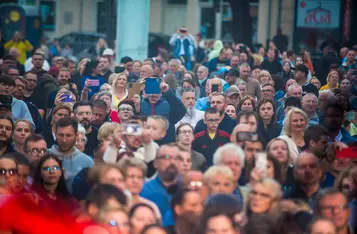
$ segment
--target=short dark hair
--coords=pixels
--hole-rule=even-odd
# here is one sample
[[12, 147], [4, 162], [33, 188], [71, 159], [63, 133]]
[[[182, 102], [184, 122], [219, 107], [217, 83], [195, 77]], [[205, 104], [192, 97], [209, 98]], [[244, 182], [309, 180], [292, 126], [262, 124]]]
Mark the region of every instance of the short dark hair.
[[205, 118], [207, 114], [216, 114], [216, 113], [220, 114], [218, 110], [215, 108], [210, 108], [206, 109], [206, 110], [204, 114]]
[[24, 145], [24, 151], [26, 152], [28, 149], [28, 143], [31, 142], [37, 142], [42, 140], [46, 142], [45, 138], [40, 134], [32, 133], [32, 134], [28, 136], [25, 140]]
[[0, 120], [9, 120], [7, 121], [11, 122], [12, 126], [12, 132], [14, 129], [14, 123], [11, 117], [7, 115], [0, 115]]
[[87, 196], [85, 202], [85, 206], [87, 209], [90, 204], [94, 204], [96, 205], [98, 209], [102, 208], [105, 206], [109, 199], [113, 198], [117, 200], [120, 204], [125, 205], [126, 205], [127, 201], [127, 199], [124, 193], [116, 187], [114, 185], [108, 184], [98, 184], [93, 187]]
[[299, 98], [295, 97], [288, 97], [285, 102], [284, 107], [285, 108], [289, 106], [293, 106], [301, 109], [302, 105], [301, 104], [301, 100]]
[[295, 66], [295, 72], [300, 71], [305, 73], [305, 77], [307, 77], [309, 73], [308, 67], [306, 65], [302, 64], [299, 64]]
[[175, 212], [175, 206], [178, 206], [183, 204], [185, 200], [186, 195], [190, 192], [195, 192], [195, 191], [188, 189], [182, 188], [184, 187], [179, 187], [174, 195], [171, 200], [171, 207], [175, 218], [178, 215]]
[[58, 120], [55, 126], [55, 128], [56, 132], [58, 128], [62, 128], [70, 126], [74, 127], [73, 128], [75, 133], [77, 134], [78, 130], [78, 122], [74, 119], [68, 116], [66, 116]]
[[0, 83], [2, 83], [6, 84], [10, 86], [15, 86], [15, 82], [13, 78], [11, 76], [7, 75], [0, 75]]
[[245, 110], [241, 110], [243, 111], [240, 111], [237, 117], [238, 124], [241, 117], [249, 118], [250, 116], [254, 116], [256, 118], [257, 124], [258, 122], [258, 117], [256, 113], [257, 112]]
[[74, 60], [70, 59], [66, 59], [63, 65], [64, 67], [68, 68], [69, 64], [76, 64]]
[[194, 130], [194, 129], [191, 125], [191, 124], [183, 122], [184, 123], [179, 124], [179, 125], [176, 129], [176, 135], [178, 136], [180, 132], [180, 129], [185, 126], [189, 126], [192, 130], [193, 132]]
[[73, 112], [76, 112], [78, 107], [83, 106], [90, 106], [91, 109], [93, 109], [93, 104], [91, 102], [87, 101], [79, 101], [75, 103], [73, 107]]
[[321, 200], [325, 198], [326, 196], [330, 196], [339, 194], [343, 196], [345, 199], [347, 207], [349, 202], [349, 201], [346, 195], [342, 192], [336, 188], [332, 188], [327, 188], [320, 191], [317, 196], [316, 199], [315, 207], [316, 211], [321, 211]]
[[124, 63], [125, 64], [129, 62], [133, 62], [133, 59], [131, 58], [132, 57], [126, 56], [121, 58], [120, 63]]
[[31, 168], [31, 164], [29, 160], [26, 156], [21, 153], [17, 152], [12, 152], [12, 154], [17, 162], [18, 165], [24, 165], [30, 168]]
[[105, 109], [107, 109], [107, 105], [105, 101], [97, 99], [98, 100], [94, 100], [92, 103], [93, 108], [96, 107], [103, 109], [107, 110]]
[[290, 57], [294, 55], [296, 53], [294, 51], [290, 50], [288, 51], [287, 52], [287, 57]]
[[304, 140], [307, 146], [309, 146], [311, 140], [315, 142], [319, 141], [320, 140], [322, 136], [328, 136], [328, 133], [326, 129], [321, 125], [317, 125], [319, 124], [315, 125], [312, 125], [305, 129], [304, 136]]
[[343, 106], [338, 104], [336, 101], [336, 100], [331, 101], [333, 102], [328, 103], [326, 107], [325, 108], [325, 113], [331, 108], [336, 109], [340, 111], [342, 116], [343, 116], [344, 112], [345, 111]]
[[135, 112], [135, 107], [133, 101], [130, 100], [130, 99], [126, 99], [122, 101], [118, 104], [118, 109], [119, 109], [121, 105], [126, 104], [131, 106], [134, 110]]
[[196, 84], [194, 80], [192, 79], [187, 79], [182, 81], [182, 87], [184, 83], [188, 83], [194, 87], [195, 89], [196, 85]]

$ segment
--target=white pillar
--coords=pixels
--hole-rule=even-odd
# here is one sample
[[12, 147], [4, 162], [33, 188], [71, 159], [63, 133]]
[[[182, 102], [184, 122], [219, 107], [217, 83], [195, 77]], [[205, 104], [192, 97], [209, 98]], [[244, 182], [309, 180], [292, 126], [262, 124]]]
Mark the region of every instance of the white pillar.
[[200, 32], [201, 16], [201, 11], [199, 3], [199, 0], [188, 0], [187, 5], [187, 21], [186, 26], [190, 34], [195, 35]]
[[117, 0], [117, 20], [116, 51], [116, 60], [118, 63], [123, 56], [128, 56], [135, 60], [143, 60], [147, 58], [148, 50], [148, 39], [150, 19], [150, 0]]

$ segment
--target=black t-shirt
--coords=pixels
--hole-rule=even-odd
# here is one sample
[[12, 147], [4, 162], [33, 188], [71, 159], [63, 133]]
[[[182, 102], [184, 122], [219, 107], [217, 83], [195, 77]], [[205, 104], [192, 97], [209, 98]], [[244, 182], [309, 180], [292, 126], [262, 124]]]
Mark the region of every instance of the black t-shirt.
[[94, 154], [94, 151], [98, 144], [99, 144], [99, 140], [97, 139], [98, 131], [96, 128], [92, 127], [92, 131], [88, 134], [86, 134], [87, 140], [87, 142], [85, 148], [84, 153], [93, 158]]
[[318, 98], [319, 94], [318, 90], [316, 86], [309, 82], [307, 83], [302, 86], [302, 90], [303, 92], [302, 94], [303, 96], [308, 93], [312, 93], [316, 95]]

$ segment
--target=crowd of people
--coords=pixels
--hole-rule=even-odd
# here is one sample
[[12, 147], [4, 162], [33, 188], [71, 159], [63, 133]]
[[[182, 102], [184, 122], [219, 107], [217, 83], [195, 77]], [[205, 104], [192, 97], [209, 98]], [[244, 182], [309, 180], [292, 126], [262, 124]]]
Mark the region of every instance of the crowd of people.
[[[159, 50], [157, 56], [140, 61], [124, 55], [116, 55], [112, 48], [97, 49], [98, 56], [94, 58], [83, 58], [76, 62], [70, 57], [54, 55], [42, 48], [30, 48], [25, 39], [6, 42], [0, 63], [0, 233], [73, 233], [170, 234], [238, 234], [242, 233], [281, 234], [352, 234], [357, 232], [357, 64], [357, 47], [336, 49], [327, 43], [320, 58], [312, 60], [309, 52], [279, 51], [272, 40], [266, 48], [262, 46], [253, 50], [241, 43], [225, 44], [217, 39], [209, 48], [199, 34], [195, 37], [189, 35], [186, 28], [180, 28], [171, 38], [172, 51]], [[155, 81], [159, 92], [154, 92], [148, 87]], [[26, 58], [26, 50], [32, 50], [32, 56]]]

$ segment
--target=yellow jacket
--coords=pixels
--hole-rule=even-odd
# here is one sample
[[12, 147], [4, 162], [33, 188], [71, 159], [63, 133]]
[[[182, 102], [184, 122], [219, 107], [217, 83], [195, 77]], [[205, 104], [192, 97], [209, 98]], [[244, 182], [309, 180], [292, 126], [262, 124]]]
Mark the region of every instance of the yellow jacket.
[[29, 51], [33, 50], [33, 46], [31, 44], [28, 40], [20, 40], [18, 41], [10, 40], [3, 46], [7, 49], [9, 49], [13, 47], [17, 49], [18, 49], [19, 53], [18, 62], [21, 62], [19, 63], [24, 64], [26, 61], [26, 55], [27, 51]]
[[[328, 84], [325, 85], [320, 88], [320, 91], [327, 90], [331, 89], [330, 85]], [[338, 84], [337, 83], [336, 87], [333, 88], [338, 88]]]

